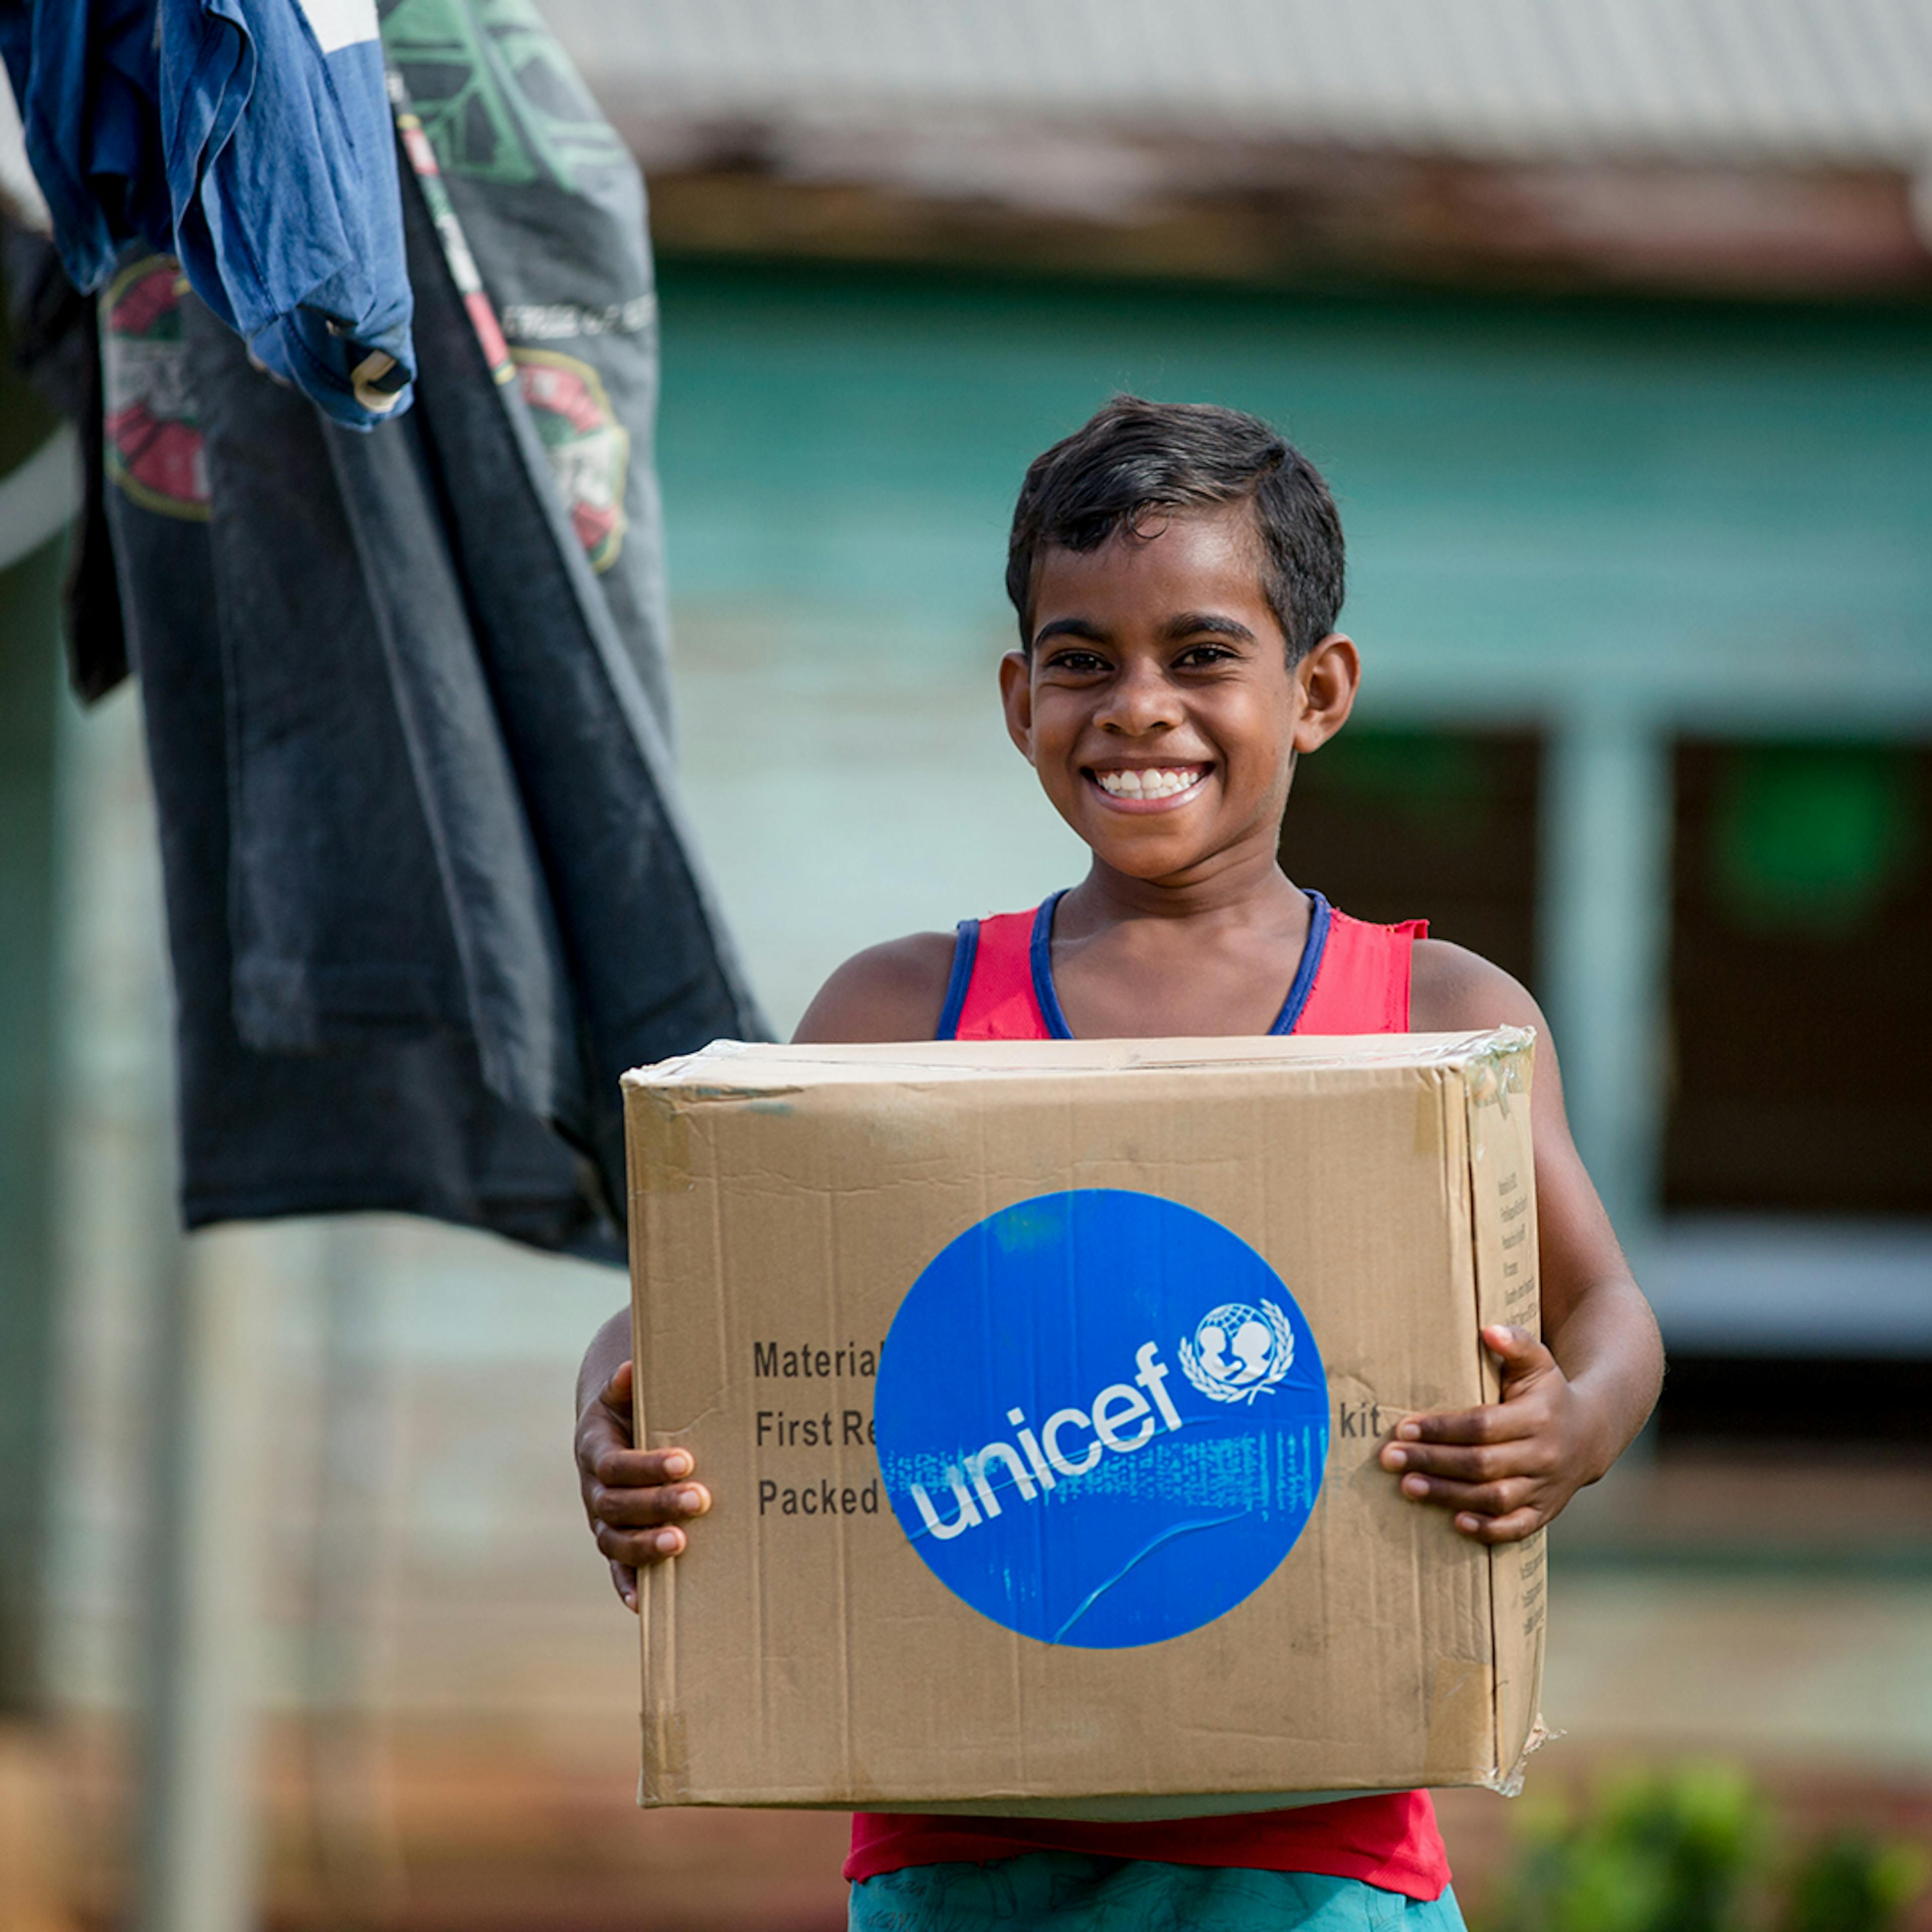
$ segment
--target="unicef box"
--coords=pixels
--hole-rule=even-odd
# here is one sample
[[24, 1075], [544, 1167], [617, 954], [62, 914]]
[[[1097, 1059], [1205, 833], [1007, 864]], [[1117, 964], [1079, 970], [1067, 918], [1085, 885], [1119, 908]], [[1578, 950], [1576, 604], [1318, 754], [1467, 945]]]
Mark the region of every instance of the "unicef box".
[[1402, 1501], [1376, 1452], [1404, 1412], [1496, 1399], [1480, 1326], [1538, 1319], [1528, 1034], [813, 1047], [716, 1046], [626, 1076], [638, 1439], [691, 1447], [716, 1500], [685, 1556], [644, 1580], [644, 1803], [828, 1806], [1132, 1818], [1259, 1808], [1320, 1794], [1512, 1781], [1537, 1720], [1544, 1606], [1540, 1540], [1489, 1550], [1455, 1534], [1447, 1514]]

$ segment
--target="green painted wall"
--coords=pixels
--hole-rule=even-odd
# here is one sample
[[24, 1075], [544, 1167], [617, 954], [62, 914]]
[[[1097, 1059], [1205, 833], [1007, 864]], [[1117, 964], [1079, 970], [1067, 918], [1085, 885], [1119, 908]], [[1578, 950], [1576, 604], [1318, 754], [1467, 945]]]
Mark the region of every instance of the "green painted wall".
[[1328, 474], [1342, 504], [1352, 549], [1351, 625], [1408, 679], [1426, 677], [1432, 660], [1504, 655], [1542, 688], [1547, 665], [1681, 678], [1686, 652], [1736, 676], [1825, 646], [1881, 658], [1932, 651], [1932, 313], [1300, 300], [1199, 289], [1156, 291], [672, 267], [664, 273], [665, 396], [661, 442], [677, 592], [691, 602], [758, 598], [836, 625], [844, 616], [942, 638], [1004, 622], [999, 575], [1006, 514], [1025, 460], [1117, 388], [1254, 408], [1284, 427]]

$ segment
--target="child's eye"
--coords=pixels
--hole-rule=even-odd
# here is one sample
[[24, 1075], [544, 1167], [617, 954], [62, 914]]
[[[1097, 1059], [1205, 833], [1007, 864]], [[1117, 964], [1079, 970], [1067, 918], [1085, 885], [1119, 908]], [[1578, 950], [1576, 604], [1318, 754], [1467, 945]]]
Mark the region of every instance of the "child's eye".
[[1083, 675], [1105, 671], [1108, 668], [1106, 661], [1095, 652], [1078, 650], [1065, 650], [1053, 653], [1047, 661], [1048, 668]]
[[1234, 660], [1238, 654], [1226, 646], [1214, 644], [1203, 644], [1188, 647], [1175, 662], [1182, 668], [1206, 668]]

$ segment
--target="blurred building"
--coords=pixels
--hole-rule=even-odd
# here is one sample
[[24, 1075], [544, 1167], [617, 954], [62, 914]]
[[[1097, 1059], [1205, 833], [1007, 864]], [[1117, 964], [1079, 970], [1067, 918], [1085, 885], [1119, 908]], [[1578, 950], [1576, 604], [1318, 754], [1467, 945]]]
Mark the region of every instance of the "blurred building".
[[778, 10], [740, 0], [697, 11], [652, 0], [612, 11], [590, 0], [555, 0], [548, 14], [653, 174], [658, 233], [670, 246], [776, 256], [940, 262], [1311, 285], [1372, 280], [1574, 290], [1877, 297], [1925, 293], [1928, 23], [1917, 0], [1634, 0], [1612, 9], [1516, 0], [1365, 0], [1340, 8], [1307, 0], [1211, 0], [1184, 9], [1083, 0], [966, 0], [938, 14], [856, 0], [807, 0]]
[[[1081, 855], [1006, 745], [993, 700], [1006, 515], [1025, 461], [1117, 389], [1258, 409], [1295, 437], [1334, 484], [1352, 544], [1348, 624], [1369, 667], [1358, 721], [1300, 775], [1283, 854], [1291, 873], [1368, 916], [1421, 915], [1523, 976], [1551, 1013], [1578, 1134], [1664, 1316], [1675, 1363], [1658, 1455], [1580, 1505], [1558, 1533], [1549, 1712], [1572, 1736], [1533, 1773], [1558, 1781], [1612, 1753], [1715, 1750], [1749, 1756], [1812, 1814], [1932, 1827], [1932, 1480], [1886, 1444], [1924, 1445], [1932, 1394], [1932, 1038], [1921, 1016], [1932, 904], [1932, 17], [1925, 0], [1377, 0], [1151, 4], [550, 0], [546, 11], [650, 174], [665, 356], [661, 436], [689, 802], [767, 1006], [788, 1026], [832, 964], [874, 939], [1030, 902], [1074, 876]], [[437, 1925], [836, 1924], [836, 1820], [634, 1817], [634, 1646], [578, 1521], [562, 1425], [582, 1340], [622, 1291], [610, 1275], [427, 1226], [376, 1220], [246, 1231], [191, 1244], [254, 1375], [231, 1419], [273, 1450], [237, 1471], [235, 1630], [272, 1720], [257, 1774], [280, 1923]], [[140, 1696], [155, 1312], [181, 1260], [166, 1233], [166, 993], [143, 780], [128, 704], [84, 718], [53, 701], [55, 546], [0, 479], [0, 1150], [6, 1454], [7, 1693], [62, 1715], [55, 1825], [85, 1913], [104, 1922], [127, 1859], [128, 1714]], [[453, 47], [445, 113], [485, 163], [512, 115], [568, 146], [576, 83], [532, 52], [507, 100]], [[1453, 1853], [1479, 1870], [1505, 1807], [1449, 1807]], [[0, 469], [20, 473], [49, 425], [8, 392]], [[517, 46], [522, 0], [499, 0], [488, 32]]]
[[[1736, 1375], [1690, 1361], [1792, 1352], [1862, 1358], [1855, 1426], [1922, 1401], [1928, 1384], [1898, 1360], [1932, 1356], [1932, 1055], [1915, 1020], [1932, 904], [1932, 11], [1911, 0], [1646, 0], [1618, 8], [1370, 0], [1344, 8], [1232, 0], [1181, 9], [978, 0], [937, 12], [826, 0], [779, 9], [552, 0], [551, 18], [650, 168], [669, 319], [665, 450], [690, 676], [723, 678], [729, 652], [692, 626], [750, 622], [782, 679], [878, 638], [886, 682], [976, 677], [1000, 631], [998, 529], [1023, 462], [1116, 388], [1255, 407], [1286, 426], [1335, 483], [1352, 542], [1348, 623], [1368, 652], [1363, 723], [1308, 769], [1288, 830], [1290, 870], [1370, 914], [1423, 914], [1529, 980], [1552, 1012], [1579, 1135], [1684, 1360], [1669, 1418], [1751, 1421]], [[946, 862], [1019, 807], [992, 776], [904, 814], [899, 875], [941, 883], [922, 918], [972, 912]], [[890, 888], [866, 877], [841, 919], [761, 889], [750, 918], [791, 924], [801, 983], [771, 989], [788, 1012]], [[883, 806], [878, 762], [764, 743], [755, 764], [773, 789]], [[859, 848], [771, 868], [812, 892]], [[916, 796], [936, 715], [914, 704], [920, 742], [896, 781]], [[1020, 830], [983, 889], [1014, 896]], [[1816, 1406], [1816, 1379], [1777, 1390], [1780, 1410]], [[1886, 1043], [1821, 1056], [1820, 1040]]]

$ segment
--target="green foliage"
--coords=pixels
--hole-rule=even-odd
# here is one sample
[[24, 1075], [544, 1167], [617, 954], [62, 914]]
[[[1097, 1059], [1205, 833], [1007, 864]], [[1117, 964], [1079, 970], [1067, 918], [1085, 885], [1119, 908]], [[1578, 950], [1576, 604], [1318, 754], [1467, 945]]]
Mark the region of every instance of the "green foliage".
[[1741, 1771], [1721, 1764], [1690, 1764], [1667, 1771], [1625, 1772], [1604, 1782], [1585, 1811], [1548, 1806], [1526, 1816], [1518, 1862], [1499, 1887], [1485, 1932], [1896, 1932], [1928, 1876], [1926, 1859], [1916, 1848], [1840, 1833], [1789, 1856], [1762, 1799]]
[[1811, 1848], [1792, 1873], [1779, 1924], [1780, 1932], [1891, 1932], [1903, 1922], [1905, 1912], [1924, 1888], [1932, 1864], [1922, 1848], [1906, 1844], [1878, 1842], [1864, 1833], [1844, 1832], [1829, 1837]]

